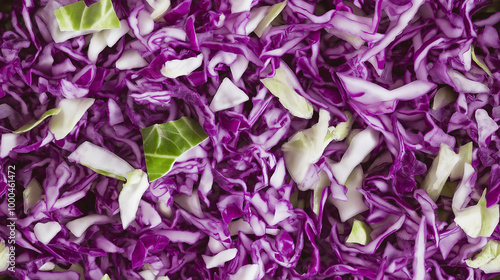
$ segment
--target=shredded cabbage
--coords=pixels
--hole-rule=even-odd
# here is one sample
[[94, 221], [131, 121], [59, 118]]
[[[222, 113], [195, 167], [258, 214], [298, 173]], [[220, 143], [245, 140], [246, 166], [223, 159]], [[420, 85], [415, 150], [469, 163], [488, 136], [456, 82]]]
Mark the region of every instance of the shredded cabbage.
[[476, 205], [471, 206], [464, 208], [460, 210], [455, 213], [455, 221], [464, 231], [468, 236], [475, 238], [480, 236], [489, 237], [492, 235], [499, 223], [500, 219], [500, 209], [498, 204], [487, 207], [485, 197], [486, 191], [485, 189], [482, 196]]
[[61, 31], [95, 30], [116, 28], [120, 28], [120, 22], [113, 7], [111, 0], [101, 0], [87, 7], [83, 0], [61, 7], [54, 12]]
[[0, 207], [5, 218], [0, 235], [0, 273], [9, 279], [71, 280], [92, 279], [162, 280], [177, 279], [485, 279], [499, 275], [498, 252], [500, 209], [500, 47], [498, 1], [392, 0], [313, 1], [297, 0], [200, 0], [194, 1], [146, 0], [23, 0], [0, 3], [0, 167]]
[[496, 273], [500, 272], [500, 243], [495, 240], [490, 240], [473, 259], [467, 259], [466, 264], [470, 267], [474, 268], [478, 268], [487, 273]]
[[75, 126], [85, 113], [93, 104], [95, 100], [91, 98], [82, 98], [80, 99], [62, 99], [59, 103], [58, 109], [59, 107], [61, 109], [58, 114], [51, 117], [49, 124], [49, 130], [53, 133], [56, 140], [63, 139], [73, 130]]
[[310, 102], [295, 91], [287, 77], [287, 73], [283, 68], [279, 68], [275, 70], [275, 75], [271, 78], [267, 78], [260, 80], [270, 92], [277, 97], [283, 106], [290, 111], [291, 114], [297, 117], [308, 119], [312, 117], [313, 112], [313, 108]]
[[346, 241], [346, 243], [357, 243], [363, 245], [367, 245], [371, 240], [370, 234], [372, 230], [370, 229], [368, 225], [363, 222], [358, 220], [354, 220], [351, 231]]

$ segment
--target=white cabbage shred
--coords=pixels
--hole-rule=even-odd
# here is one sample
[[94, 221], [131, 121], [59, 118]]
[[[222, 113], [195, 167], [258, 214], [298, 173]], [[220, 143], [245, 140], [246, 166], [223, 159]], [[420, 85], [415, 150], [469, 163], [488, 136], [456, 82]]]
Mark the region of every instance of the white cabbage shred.
[[250, 11], [252, 0], [230, 0], [231, 6], [231, 13], [237, 13], [241, 12]]
[[60, 232], [62, 228], [60, 224], [58, 222], [52, 221], [50, 222], [44, 223], [40, 222], [35, 225], [34, 228], [34, 233], [36, 237], [39, 241], [45, 245], [46, 245]]
[[230, 65], [230, 70], [234, 81], [237, 82], [239, 81], [246, 70], [248, 66], [249, 62], [243, 55], [237, 55], [237, 57], [235, 61]]
[[18, 135], [13, 133], [5, 133], [1, 135], [0, 150], [0, 158], [4, 158], [8, 156], [11, 150], [17, 146], [18, 146]]
[[138, 51], [133, 49], [128, 49], [130, 50], [126, 50], [116, 62], [116, 67], [121, 70], [128, 70], [138, 68], [142, 68], [148, 65], [150, 64], [142, 57], [142, 56]]
[[359, 164], [351, 173], [349, 177], [345, 180], [345, 185], [347, 188], [347, 192], [346, 194], [348, 200], [344, 201], [334, 198], [330, 196], [328, 201], [333, 204], [338, 210], [342, 223], [353, 217], [369, 209], [363, 201], [363, 196], [357, 189], [362, 187], [364, 177], [363, 170]]
[[368, 127], [362, 131], [356, 134], [352, 139], [350, 144], [348, 148], [342, 157], [340, 162], [332, 164], [331, 167], [333, 173], [339, 184], [344, 185], [347, 179], [356, 166], [362, 162], [365, 157], [369, 155], [372, 150], [376, 148], [379, 142], [379, 134], [380, 133]]
[[319, 160], [329, 143], [334, 140], [333, 132], [335, 127], [329, 127], [330, 115], [326, 110], [320, 109], [318, 123], [309, 128], [299, 132], [292, 136], [290, 140], [282, 146], [283, 154], [284, 152], [285, 165], [292, 178], [298, 185], [300, 190], [304, 190], [301, 184], [303, 181], [310, 166]]
[[154, 9], [150, 16], [153, 20], [160, 20], [165, 15], [169, 8], [170, 8], [171, 4], [170, 0], [147, 0], [148, 4]]
[[241, 266], [235, 274], [229, 275], [230, 280], [256, 280], [259, 273], [259, 265], [257, 264], [246, 264], [248, 265]]
[[69, 222], [65, 225], [71, 232], [74, 236], [79, 237], [81, 237], [86, 230], [91, 226], [95, 224], [101, 224], [108, 223], [112, 221], [112, 219], [107, 216], [94, 214], [95, 215], [90, 215], [80, 218], [78, 218]]
[[86, 141], [79, 146], [74, 152], [70, 154], [68, 158], [73, 161], [88, 167], [102, 174], [115, 178], [125, 178], [135, 169], [130, 164], [110, 151], [106, 149]]
[[137, 211], [142, 197], [144, 193], [149, 187], [149, 183], [147, 173], [139, 169], [136, 169], [128, 174], [127, 181], [123, 186], [118, 199], [120, 211], [120, 215], [122, 223], [122, 226], [124, 229], [128, 227], [133, 220], [135, 220]]
[[245, 92], [239, 88], [227, 78], [224, 78], [210, 104], [210, 109], [215, 112], [231, 108], [236, 106], [249, 100], [249, 98]]
[[175, 78], [188, 75], [201, 66], [203, 61], [203, 56], [204, 55], [200, 54], [195, 57], [192, 57], [184, 59], [176, 59], [165, 62], [165, 63], [161, 70], [162, 75], [168, 78]]
[[449, 146], [445, 144], [441, 144], [441, 146], [438, 155], [434, 160], [431, 167], [428, 171], [421, 188], [427, 191], [430, 197], [435, 201], [437, 200], [440, 195], [444, 185], [455, 167], [455, 166], [460, 160], [460, 156], [453, 151]]
[[235, 248], [231, 248], [220, 252], [213, 256], [202, 255], [202, 257], [206, 265], [207, 270], [208, 269], [221, 266], [225, 264], [226, 262], [231, 260], [235, 258], [239, 250]]
[[267, 78], [260, 80], [264, 85], [273, 95], [277, 97], [282, 105], [293, 115], [300, 118], [311, 119], [314, 111], [311, 103], [296, 91], [295, 88], [296, 85], [287, 76], [288, 74], [293, 75], [292, 71], [284, 66], [282, 66], [275, 70], [275, 75], [271, 78]]
[[0, 272], [6, 271], [8, 269], [9, 265], [9, 246], [5, 246], [5, 241], [2, 239], [0, 239]]
[[487, 208], [485, 199], [486, 189], [482, 196], [476, 205], [471, 206], [464, 208], [460, 210], [455, 212], [455, 221], [464, 231], [467, 235], [473, 238], [480, 237], [478, 236], [490, 237], [493, 233], [495, 229], [498, 225], [500, 220], [500, 211], [498, 203]]
[[142, 197], [144, 193], [149, 187], [149, 183], [147, 173], [139, 169], [135, 169], [127, 162], [108, 150], [86, 141], [77, 148], [68, 158], [73, 161], [88, 167], [101, 174], [126, 181], [118, 197], [122, 225], [125, 230], [135, 218]]
[[83, 116], [88, 109], [92, 106], [95, 100], [91, 98], [78, 98], [76, 99], [62, 99], [59, 103], [58, 108], [61, 108], [61, 110], [57, 115], [53, 115], [49, 123], [49, 127], [50, 131], [54, 134], [56, 141], [65, 138], [74, 128], [78, 122]]

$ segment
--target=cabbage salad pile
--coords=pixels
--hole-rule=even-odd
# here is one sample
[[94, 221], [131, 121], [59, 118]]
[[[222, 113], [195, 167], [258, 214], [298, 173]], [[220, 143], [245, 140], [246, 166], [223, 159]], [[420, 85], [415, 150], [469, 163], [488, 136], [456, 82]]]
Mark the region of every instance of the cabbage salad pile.
[[87, 0], [25, 0], [0, 2], [0, 206], [0, 273], [9, 279], [74, 280], [138, 279], [151, 280], [184, 279], [242, 280], [267, 279], [490, 279], [500, 274], [500, 238], [499, 217], [500, 187], [500, 1], [494, 0]]

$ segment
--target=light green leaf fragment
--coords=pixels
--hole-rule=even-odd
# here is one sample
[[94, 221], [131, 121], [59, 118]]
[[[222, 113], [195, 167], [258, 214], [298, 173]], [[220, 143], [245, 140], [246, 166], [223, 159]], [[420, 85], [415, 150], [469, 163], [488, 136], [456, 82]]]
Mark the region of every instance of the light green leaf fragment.
[[120, 28], [121, 25], [113, 7], [111, 0], [101, 0], [87, 7], [83, 0], [62, 7], [54, 11], [59, 27], [61, 31], [97, 30]]
[[334, 127], [329, 127], [330, 115], [326, 110], [320, 109], [318, 123], [307, 129], [298, 132], [286, 143], [281, 147], [284, 154], [285, 165], [293, 180], [299, 185], [299, 189], [303, 190], [301, 184], [305, 177], [310, 166], [319, 160], [329, 143], [334, 140], [333, 133]]
[[284, 0], [286, 1], [274, 5], [269, 8], [266, 15], [260, 22], [254, 31], [257, 36], [261, 37], [266, 29], [271, 23], [281, 12], [286, 6], [288, 0]]
[[460, 179], [463, 177], [464, 173], [464, 164], [466, 163], [471, 164], [472, 161], [473, 143], [471, 142], [468, 143], [460, 147], [458, 155], [460, 159], [453, 169], [450, 175], [450, 180], [455, 180]]
[[331, 135], [335, 141], [341, 141], [345, 139], [349, 134], [350, 133], [353, 122], [352, 114], [350, 112], [346, 111], [343, 113], [345, 114], [347, 118], [346, 122], [342, 122], [340, 123], [332, 130]]
[[493, 240], [489, 240], [485, 247], [483, 247], [480, 253], [476, 255], [474, 259], [467, 259], [466, 262], [467, 265], [472, 268], [478, 268], [487, 273], [496, 273], [500, 272], [500, 244], [498, 241], [491, 239]]
[[363, 245], [367, 245], [372, 240], [370, 234], [372, 231], [370, 227], [365, 223], [361, 221], [357, 220], [354, 220], [354, 221], [351, 232], [348, 237], [348, 238], [345, 243], [357, 243]]
[[313, 109], [312, 104], [298, 93], [295, 90], [291, 85], [287, 78], [285, 70], [278, 68], [275, 72], [275, 76], [271, 78], [266, 78], [261, 80], [265, 87], [269, 89], [270, 92], [278, 98], [280, 102], [285, 108], [289, 110], [292, 115], [301, 118], [308, 119], [312, 118], [313, 113]]
[[81, 265], [77, 264], [73, 264], [68, 268], [63, 268], [58, 265], [55, 265], [54, 270], [53, 268], [52, 272], [60, 272], [69, 271], [73, 271], [79, 274], [80, 276], [79, 280], [83, 280], [85, 279], [83, 275], [84, 275], [84, 269]]
[[467, 207], [459, 211], [455, 215], [455, 222], [463, 229], [465, 233], [471, 237], [475, 238], [481, 236], [490, 237], [494, 231], [500, 220], [500, 210], [498, 204], [487, 207], [485, 198], [486, 190], [484, 190], [483, 194], [479, 201], [477, 205]]
[[453, 169], [460, 159], [459, 155], [454, 152], [448, 145], [442, 143], [438, 156], [434, 160], [422, 184], [421, 188], [427, 191], [430, 197], [435, 201], [438, 199], [445, 184]]
[[111, 280], [109, 276], [107, 275], [109, 274], [105, 274], [101, 279], [102, 280]]
[[471, 56], [473, 61], [481, 68], [491, 77], [492, 75], [491, 71], [489, 69], [483, 61], [475, 55], [474, 46], [471, 45]]
[[359, 37], [335, 28], [325, 28], [325, 31], [351, 44], [354, 48], [358, 50], [359, 49], [366, 43], [366, 41]]
[[452, 87], [446, 86], [439, 89], [434, 96], [433, 100], [432, 109], [435, 110], [439, 109], [456, 100], [457, 96]]
[[163, 124], [156, 124], [142, 130], [143, 142], [147, 169], [150, 181], [154, 181], [168, 173], [176, 160], [184, 153], [204, 141], [208, 137], [201, 126], [195, 120], [188, 117], [183, 117], [175, 121], [171, 121]]
[[30, 130], [39, 125], [42, 121], [51, 116], [56, 115], [61, 111], [61, 108], [55, 108], [45, 112], [38, 120], [33, 120], [27, 123], [20, 128], [13, 132], [17, 134], [26, 132]]

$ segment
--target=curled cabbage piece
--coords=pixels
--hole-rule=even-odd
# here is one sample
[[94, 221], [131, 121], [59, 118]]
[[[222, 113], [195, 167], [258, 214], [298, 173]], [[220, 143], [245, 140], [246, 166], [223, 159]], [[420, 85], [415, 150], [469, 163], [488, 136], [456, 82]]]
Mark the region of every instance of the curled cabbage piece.
[[275, 75], [271, 78], [267, 78], [260, 80], [264, 85], [272, 94], [278, 98], [280, 102], [285, 108], [289, 110], [291, 114], [297, 117], [301, 118], [308, 119], [312, 118], [313, 112], [313, 108], [311, 103], [296, 91], [292, 83], [286, 75], [293, 75], [288, 68], [288, 72], [284, 66], [275, 70]]
[[135, 220], [137, 211], [139, 207], [139, 204], [144, 193], [148, 189], [149, 185], [148, 177], [146, 173], [142, 170], [136, 169], [128, 174], [127, 181], [124, 185], [119, 195], [118, 199], [120, 210], [120, 215], [122, 223], [122, 227], [125, 229], [129, 226], [131, 222]]
[[422, 184], [421, 188], [427, 191], [432, 199], [436, 201], [440, 195], [444, 185], [446, 181], [452, 172], [455, 166], [460, 160], [460, 156], [455, 153], [449, 146], [445, 144], [441, 144], [438, 156], [434, 160]]
[[496, 273], [500, 272], [500, 242], [492, 239], [488, 241], [488, 242], [474, 258], [475, 259], [470, 258], [465, 261], [469, 267], [481, 269], [484, 273]]
[[489, 207], [486, 206], [486, 189], [477, 204], [472, 206], [467, 207], [460, 210], [455, 213], [455, 221], [464, 231], [468, 236], [475, 238], [480, 236], [489, 237], [492, 235], [499, 223], [500, 219], [500, 209], [498, 204], [493, 205]]
[[89, 108], [93, 105], [95, 100], [91, 98], [79, 98], [77, 99], [64, 99], [60, 101], [58, 107], [60, 110], [57, 114], [52, 117], [49, 123], [49, 130], [53, 133], [56, 140], [59, 140], [64, 138], [73, 130], [75, 126]]
[[125, 181], [126, 177], [135, 169], [130, 164], [107, 149], [101, 147], [86, 141], [79, 146], [74, 152], [69, 155], [68, 159], [70, 160], [88, 167], [98, 173], [110, 177], [116, 178]]
[[161, 69], [162, 75], [168, 78], [176, 78], [188, 75], [201, 66], [203, 62], [203, 56], [204, 55], [200, 54], [195, 57], [193, 57], [182, 59], [176, 59], [170, 60], [165, 63]]
[[320, 110], [319, 115], [318, 123], [314, 125], [310, 128], [297, 133], [286, 143], [281, 147], [284, 153], [285, 165], [288, 171], [294, 180], [299, 186], [301, 189], [301, 184], [305, 177], [310, 166], [317, 162], [330, 142], [334, 140], [334, 136], [333, 132], [335, 128], [329, 126], [330, 114], [325, 110]]

